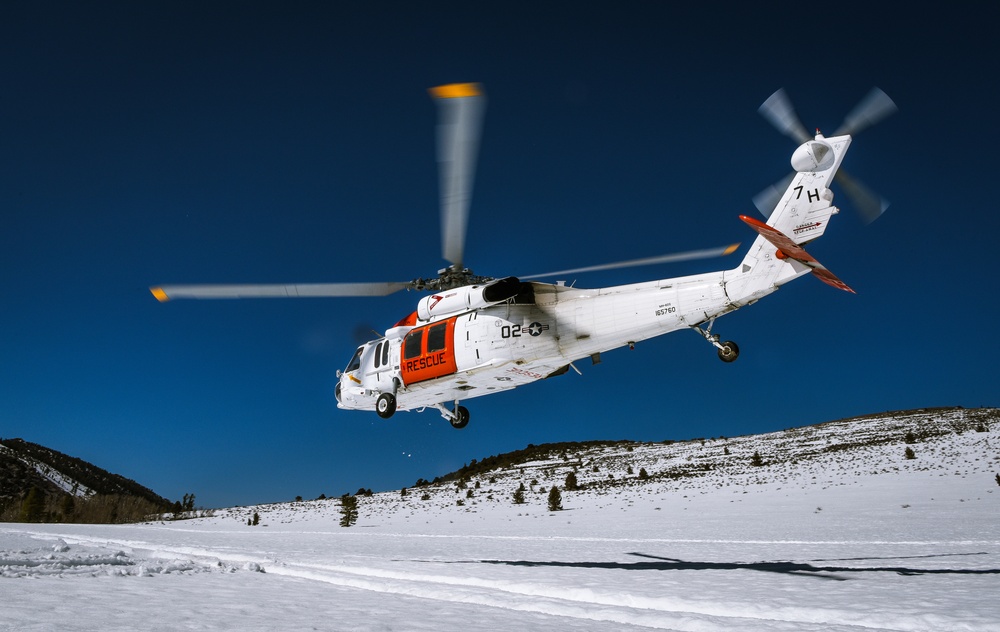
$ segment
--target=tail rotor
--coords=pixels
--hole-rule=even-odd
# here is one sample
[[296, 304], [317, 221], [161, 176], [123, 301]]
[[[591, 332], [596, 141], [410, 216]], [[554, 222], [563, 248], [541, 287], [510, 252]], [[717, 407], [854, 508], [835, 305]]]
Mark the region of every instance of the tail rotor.
[[[898, 108], [889, 96], [877, 87], [869, 92], [847, 116], [834, 136], [849, 135], [854, 136], [896, 112]], [[812, 138], [798, 117], [784, 89], [779, 89], [762, 104], [758, 111], [766, 119], [780, 132], [801, 144], [807, 142]], [[889, 207], [889, 202], [864, 185], [861, 181], [840, 169], [835, 176], [835, 181], [841, 188], [864, 223], [869, 224], [879, 217]], [[765, 189], [753, 197], [754, 204], [765, 217], [769, 217], [786, 189], [791, 177], [787, 176], [784, 180]]]

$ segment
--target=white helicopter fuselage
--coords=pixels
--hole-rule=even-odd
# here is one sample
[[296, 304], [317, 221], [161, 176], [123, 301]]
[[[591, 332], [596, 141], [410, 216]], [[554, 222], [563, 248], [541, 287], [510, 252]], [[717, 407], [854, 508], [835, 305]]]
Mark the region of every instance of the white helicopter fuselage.
[[402, 325], [389, 330], [386, 337], [366, 344], [358, 350], [360, 354], [340, 377], [339, 408], [372, 410], [377, 397], [384, 392], [394, 392], [398, 410], [409, 410], [496, 393], [568, 371], [570, 363], [672, 331], [697, 325], [737, 308], [726, 295], [723, 272], [597, 289], [579, 289], [537, 282], [523, 282], [524, 291], [502, 303], [437, 317], [425, 322], [411, 318], [412, 325]]

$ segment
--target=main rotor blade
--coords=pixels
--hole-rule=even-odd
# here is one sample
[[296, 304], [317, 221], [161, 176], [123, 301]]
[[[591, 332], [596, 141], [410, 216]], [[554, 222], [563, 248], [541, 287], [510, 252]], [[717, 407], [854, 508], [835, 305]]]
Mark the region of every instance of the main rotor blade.
[[676, 262], [701, 259], [727, 255], [735, 251], [741, 244], [735, 243], [724, 247], [670, 254], [599, 265], [524, 276], [519, 277], [525, 279], [537, 278], [571, 274], [650, 265], [664, 263]]
[[403, 282], [387, 282], [385, 283], [341, 283], [319, 284], [260, 284], [238, 285], [170, 285], [151, 287], [150, 290], [154, 297], [161, 302], [177, 299], [227, 299], [260, 298], [313, 297], [347, 297], [384, 296], [409, 287], [411, 283]]
[[844, 123], [833, 135], [838, 136], [848, 134], [853, 136], [896, 112], [898, 108], [890, 97], [880, 89], [875, 86], [869, 93], [852, 111], [845, 119]]
[[768, 120], [781, 132], [787, 135], [800, 144], [806, 142], [812, 138], [797, 116], [783, 88], [779, 88], [758, 109], [759, 113]]
[[477, 151], [485, 102], [485, 97], [478, 83], [444, 85], [430, 89], [430, 93], [439, 105], [438, 144], [438, 158], [440, 177], [442, 244], [442, 256], [457, 269], [462, 268], [469, 206], [473, 184]]

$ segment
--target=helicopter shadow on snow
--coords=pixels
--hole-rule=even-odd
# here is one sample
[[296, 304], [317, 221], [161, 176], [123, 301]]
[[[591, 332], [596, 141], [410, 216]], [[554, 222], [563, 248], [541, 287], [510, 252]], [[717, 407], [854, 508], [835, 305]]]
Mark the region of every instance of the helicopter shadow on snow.
[[[836, 573], [894, 573], [905, 576], [924, 575], [981, 575], [1000, 574], [1000, 568], [982, 569], [916, 568], [906, 566], [837, 566], [819, 565], [809, 562], [780, 561], [728, 562], [689, 561], [634, 552], [627, 554], [643, 560], [632, 562], [554, 561], [502, 560], [481, 560], [477, 563], [512, 566], [533, 567], [668, 571], [685, 570], [748, 570], [783, 574], [846, 582], [849, 578]], [[848, 560], [815, 560], [811, 562], [846, 561], [859, 561], [885, 559], [914, 559], [910, 558], [852, 558]], [[983, 553], [968, 553], [915, 556], [921, 558], [934, 558], [961, 555], [988, 555]]]

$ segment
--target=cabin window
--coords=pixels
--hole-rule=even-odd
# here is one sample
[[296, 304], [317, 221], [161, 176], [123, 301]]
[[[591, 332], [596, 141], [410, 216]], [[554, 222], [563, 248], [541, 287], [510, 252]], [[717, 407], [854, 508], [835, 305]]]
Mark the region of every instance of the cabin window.
[[404, 343], [404, 351], [403, 353], [404, 359], [410, 359], [418, 357], [422, 354], [422, 349], [423, 329], [411, 331], [406, 337]]
[[374, 359], [374, 366], [376, 369], [380, 367], [382, 363], [382, 353], [381, 353], [384, 343], [379, 342], [375, 349]]
[[382, 351], [382, 365], [389, 365], [389, 358], [390, 344], [388, 340], [384, 342], [384, 345]]
[[428, 328], [427, 343], [427, 352], [430, 353], [445, 349], [446, 345], [447, 322], [443, 322]]

